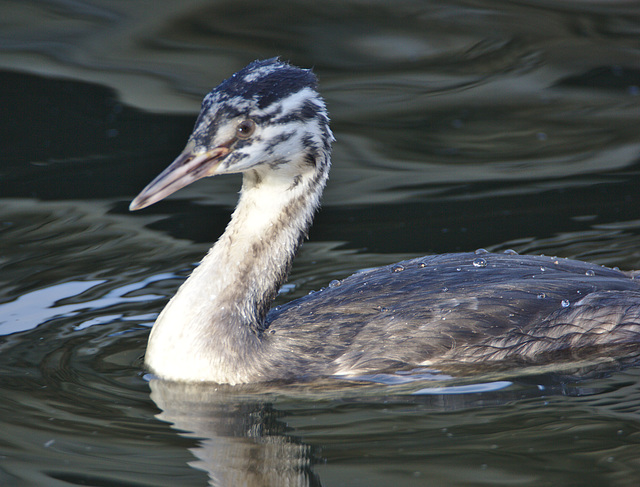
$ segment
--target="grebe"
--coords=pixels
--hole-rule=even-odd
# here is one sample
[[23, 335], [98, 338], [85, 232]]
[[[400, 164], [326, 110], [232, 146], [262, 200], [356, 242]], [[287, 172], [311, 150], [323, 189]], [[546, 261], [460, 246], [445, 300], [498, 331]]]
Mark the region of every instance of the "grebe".
[[316, 75], [275, 59], [253, 62], [207, 94], [184, 152], [131, 202], [131, 211], [146, 207], [198, 179], [221, 174], [244, 173], [239, 202], [224, 233], [162, 311], [151, 330], [145, 360], [150, 371], [161, 379], [235, 384], [277, 380], [304, 380], [332, 376], [354, 376], [375, 372], [391, 372], [426, 367], [542, 365], [567, 360], [633, 353], [637, 348], [640, 329], [640, 285], [633, 274], [572, 260], [480, 252], [429, 256], [357, 273], [324, 289], [272, 310], [270, 306], [287, 276], [296, 250], [306, 235], [328, 177], [333, 137], [324, 101], [316, 90]]

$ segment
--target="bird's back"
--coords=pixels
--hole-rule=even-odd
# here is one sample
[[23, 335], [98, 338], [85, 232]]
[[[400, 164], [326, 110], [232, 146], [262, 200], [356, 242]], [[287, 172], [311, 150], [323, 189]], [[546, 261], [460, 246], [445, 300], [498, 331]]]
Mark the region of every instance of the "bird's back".
[[559, 258], [478, 252], [429, 256], [357, 273], [325, 289], [290, 303], [270, 313], [267, 339], [273, 343], [274, 362], [279, 354], [306, 357], [314, 364], [299, 364], [327, 374], [347, 374], [430, 365], [539, 364], [578, 358], [581, 354], [587, 359], [590, 354], [627, 355], [640, 343], [640, 283], [633, 275], [592, 264]]

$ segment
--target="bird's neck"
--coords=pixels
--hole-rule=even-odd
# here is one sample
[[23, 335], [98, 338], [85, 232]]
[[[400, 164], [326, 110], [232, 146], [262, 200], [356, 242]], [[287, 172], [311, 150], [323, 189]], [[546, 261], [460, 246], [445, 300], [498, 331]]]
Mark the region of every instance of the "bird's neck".
[[280, 287], [286, 278], [296, 251], [308, 229], [326, 181], [329, 163], [327, 155], [327, 161], [317, 161], [315, 165], [301, 161], [299, 165], [245, 173], [239, 202], [224, 233], [172, 299], [157, 319], [150, 336], [145, 361], [152, 371], [164, 378], [179, 380], [206, 380], [231, 383], [246, 382], [249, 375], [260, 374], [251, 367], [262, 354], [262, 333], [267, 312]]

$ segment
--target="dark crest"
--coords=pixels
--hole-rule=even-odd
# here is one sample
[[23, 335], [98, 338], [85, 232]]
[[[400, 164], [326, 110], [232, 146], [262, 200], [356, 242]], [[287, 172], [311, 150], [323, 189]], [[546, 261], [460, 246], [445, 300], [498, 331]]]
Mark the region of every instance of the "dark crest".
[[221, 102], [235, 98], [255, 102], [258, 109], [262, 109], [281, 99], [306, 87], [317, 89], [317, 77], [309, 70], [304, 70], [280, 61], [276, 58], [266, 59], [253, 62], [224, 81], [205, 98], [203, 106], [214, 101]]

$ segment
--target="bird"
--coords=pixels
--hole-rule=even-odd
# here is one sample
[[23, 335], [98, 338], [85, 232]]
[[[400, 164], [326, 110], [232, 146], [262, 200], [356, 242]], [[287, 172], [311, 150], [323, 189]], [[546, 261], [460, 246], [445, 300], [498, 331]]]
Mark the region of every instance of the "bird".
[[274, 381], [303, 382], [329, 378], [348, 379], [375, 374], [409, 374], [419, 370], [459, 371], [462, 375], [482, 370], [505, 370], [529, 366], [547, 366], [581, 360], [604, 360], [637, 353], [640, 340], [640, 287], [637, 272], [625, 272], [571, 259], [483, 251], [430, 255], [362, 271], [331, 283], [325, 288], [275, 308], [271, 305], [287, 277], [297, 250], [306, 237], [329, 175], [333, 137], [325, 102], [319, 93], [317, 75], [276, 58], [255, 61], [231, 76], [205, 96], [193, 130], [182, 153], [131, 202], [130, 211], [145, 208], [200, 178], [241, 172], [243, 181], [239, 199], [227, 228], [158, 316], [150, 332], [144, 362], [151, 375], [161, 380], [239, 385]]

